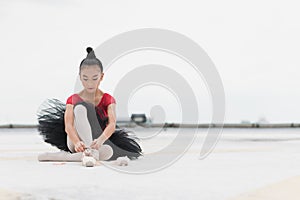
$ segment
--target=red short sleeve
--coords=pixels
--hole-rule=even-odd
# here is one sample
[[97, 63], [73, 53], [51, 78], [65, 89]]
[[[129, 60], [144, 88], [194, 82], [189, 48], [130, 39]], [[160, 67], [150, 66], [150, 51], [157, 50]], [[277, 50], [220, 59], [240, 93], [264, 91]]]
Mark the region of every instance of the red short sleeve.
[[66, 104], [72, 104], [72, 96], [71, 96], [67, 98]]
[[104, 101], [104, 106], [106, 107], [111, 104], [114, 103], [116, 104], [116, 101], [114, 97], [109, 94], [107, 94]]
[[78, 101], [82, 100], [80, 98], [77, 94], [72, 94], [74, 95], [69, 96], [66, 101], [66, 104], [70, 104], [75, 105]]

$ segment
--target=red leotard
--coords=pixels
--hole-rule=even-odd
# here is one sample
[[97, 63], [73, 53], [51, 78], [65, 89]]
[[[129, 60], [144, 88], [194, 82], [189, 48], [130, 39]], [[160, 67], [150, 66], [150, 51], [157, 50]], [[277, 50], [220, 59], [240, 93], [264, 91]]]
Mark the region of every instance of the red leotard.
[[[102, 110], [106, 118], [107, 117], [108, 117], [107, 109], [108, 105], [113, 104], [111, 103], [116, 103], [114, 97], [107, 93], [104, 93], [99, 103], [96, 107]], [[70, 104], [74, 105], [78, 102], [80, 102], [85, 101], [76, 93], [67, 98], [66, 104]]]

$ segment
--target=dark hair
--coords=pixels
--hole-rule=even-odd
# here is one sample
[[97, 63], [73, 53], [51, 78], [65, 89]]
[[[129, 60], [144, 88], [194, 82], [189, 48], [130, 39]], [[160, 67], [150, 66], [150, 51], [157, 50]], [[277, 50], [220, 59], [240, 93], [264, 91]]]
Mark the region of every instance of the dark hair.
[[83, 59], [80, 64], [79, 72], [79, 74], [83, 66], [88, 65], [86, 66], [94, 65], [98, 65], [102, 73], [103, 71], [103, 67], [101, 62], [96, 56], [93, 49], [91, 47], [87, 47], [86, 50], [88, 54], [87, 54], [86, 58]]

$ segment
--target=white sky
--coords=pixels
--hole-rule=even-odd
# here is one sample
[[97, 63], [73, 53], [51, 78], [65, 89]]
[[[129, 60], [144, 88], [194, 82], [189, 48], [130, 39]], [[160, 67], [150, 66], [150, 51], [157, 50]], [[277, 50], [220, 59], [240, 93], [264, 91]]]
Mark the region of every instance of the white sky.
[[[300, 122], [300, 94], [297, 89], [300, 84], [299, 73], [300, 25], [299, 2], [289, 0], [282, 1], [261, 0], [245, 1], [235, 0], [223, 1], [219, 0], [205, 1], [182, 1], [166, 0], [162, 1], [154, 0], [150, 1], [130, 0], [96, 1], [55, 0], [2, 1], [0, 3], [0, 15], [1, 31], [0, 44], [1, 87], [0, 124], [11, 123], [36, 123], [36, 111], [41, 102], [47, 98], [57, 98], [63, 101], [73, 93], [80, 61], [86, 56], [85, 49], [88, 46], [96, 47], [108, 39], [123, 32], [141, 28], [164, 28], [182, 33], [196, 42], [206, 51], [216, 65], [224, 84], [226, 97], [226, 122], [239, 122], [243, 120], [256, 121], [263, 116], [270, 122]], [[112, 94], [118, 79], [118, 66], [123, 64], [123, 70], [129, 70], [129, 66], [137, 66], [141, 61], [141, 55], [135, 57], [125, 58], [114, 65], [106, 74], [101, 89]], [[198, 84], [194, 81], [193, 88], [198, 99], [199, 109], [199, 122], [209, 122], [211, 115], [209, 99], [204, 89], [198, 89]], [[143, 92], [138, 93], [133, 98], [129, 107], [129, 112], [149, 112], [154, 103], [149, 96], [145, 97], [145, 94], [154, 95], [147, 89]], [[161, 104], [165, 109], [168, 121], [176, 122], [180, 119], [178, 105], [170, 98], [162, 95]], [[148, 59], [156, 63], [165, 62], [172, 62], [170, 58], [161, 60], [162, 56], [150, 54], [145, 55]], [[187, 79], [194, 75], [190, 74]]]

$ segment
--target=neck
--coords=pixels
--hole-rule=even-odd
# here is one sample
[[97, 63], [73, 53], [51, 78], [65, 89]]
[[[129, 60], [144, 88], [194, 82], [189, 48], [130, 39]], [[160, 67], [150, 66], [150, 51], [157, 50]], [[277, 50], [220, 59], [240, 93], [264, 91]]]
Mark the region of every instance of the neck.
[[84, 90], [83, 90], [82, 94], [84, 94], [82, 95], [89, 99], [95, 99], [98, 94], [100, 94], [100, 90], [98, 88], [95, 92], [91, 93], [88, 92]]

